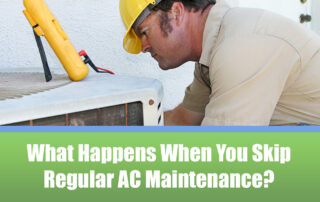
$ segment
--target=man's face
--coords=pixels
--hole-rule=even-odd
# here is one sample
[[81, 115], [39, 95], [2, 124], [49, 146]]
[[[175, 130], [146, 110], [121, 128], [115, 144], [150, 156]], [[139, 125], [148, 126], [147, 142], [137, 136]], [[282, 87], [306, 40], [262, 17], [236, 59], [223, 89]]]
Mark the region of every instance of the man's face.
[[[187, 52], [184, 50], [185, 46], [183, 43], [183, 36], [179, 31], [180, 29], [173, 23], [174, 19], [170, 19], [170, 16], [160, 13], [164, 11], [153, 11], [143, 22], [139, 27], [139, 32], [138, 34], [142, 41], [142, 53], [150, 52], [151, 56], [157, 61], [161, 69], [166, 70], [178, 67], [179, 66], [186, 62], [185, 54]], [[163, 20], [162, 18], [167, 17], [167, 24], [163, 24]]]

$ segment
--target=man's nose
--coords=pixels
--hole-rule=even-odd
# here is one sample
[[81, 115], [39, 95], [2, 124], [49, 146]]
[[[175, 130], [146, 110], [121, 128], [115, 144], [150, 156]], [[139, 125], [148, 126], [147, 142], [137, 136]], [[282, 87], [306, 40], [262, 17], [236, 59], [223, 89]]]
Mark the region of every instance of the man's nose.
[[142, 51], [143, 53], [150, 52], [151, 45], [150, 44], [146, 38], [147, 37], [142, 37], [141, 42], [142, 40]]

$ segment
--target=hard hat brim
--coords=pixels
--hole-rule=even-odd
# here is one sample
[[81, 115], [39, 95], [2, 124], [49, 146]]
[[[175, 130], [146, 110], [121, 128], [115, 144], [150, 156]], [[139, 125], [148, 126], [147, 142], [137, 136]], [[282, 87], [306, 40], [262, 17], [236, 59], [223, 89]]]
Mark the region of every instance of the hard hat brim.
[[139, 54], [141, 52], [142, 48], [142, 44], [141, 40], [137, 35], [134, 30], [132, 28], [128, 30], [124, 37], [123, 42], [123, 47], [128, 53], [135, 54]]
[[[136, 9], [132, 9], [132, 5], [131, 3], [137, 3], [138, 2], [130, 1], [130, 4], [128, 4], [129, 0], [125, 1], [120, 1], [120, 10], [121, 16], [125, 25], [127, 29], [127, 31], [124, 37], [123, 42], [123, 48], [128, 52], [134, 54], [138, 54], [141, 52], [142, 48], [142, 44], [141, 40], [136, 33], [135, 30], [151, 12], [153, 7], [157, 5], [161, 0], [143, 0], [139, 1]], [[129, 11], [130, 11], [128, 15], [123, 14]], [[128, 23], [127, 17], [129, 16], [130, 20]], [[136, 23], [135, 29], [134, 29], [133, 25]]]

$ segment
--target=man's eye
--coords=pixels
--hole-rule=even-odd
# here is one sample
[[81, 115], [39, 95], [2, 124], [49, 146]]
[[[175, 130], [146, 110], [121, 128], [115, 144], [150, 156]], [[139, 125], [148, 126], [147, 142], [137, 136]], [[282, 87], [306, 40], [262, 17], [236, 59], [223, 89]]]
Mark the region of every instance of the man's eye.
[[143, 36], [147, 36], [147, 31], [144, 31], [140, 34]]

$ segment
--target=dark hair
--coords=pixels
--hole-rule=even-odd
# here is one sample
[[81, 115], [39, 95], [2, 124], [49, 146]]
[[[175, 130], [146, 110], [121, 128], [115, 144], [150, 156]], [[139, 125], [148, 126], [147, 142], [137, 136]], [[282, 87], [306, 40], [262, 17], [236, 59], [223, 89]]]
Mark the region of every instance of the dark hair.
[[152, 9], [156, 11], [159, 10], [163, 11], [160, 16], [160, 27], [164, 36], [168, 36], [168, 32], [169, 34], [172, 30], [172, 26], [169, 24], [170, 20], [167, 13], [171, 8], [174, 2], [180, 2], [189, 10], [187, 11], [197, 12], [201, 9], [202, 13], [211, 5], [214, 5], [216, 2], [216, 0], [162, 0], [162, 1]]
[[158, 5], [153, 8], [153, 10], [161, 10], [165, 12], [168, 12], [171, 8], [174, 2], [180, 2], [190, 11], [198, 12], [201, 8], [202, 12], [209, 6], [216, 3], [216, 0], [162, 0]]

